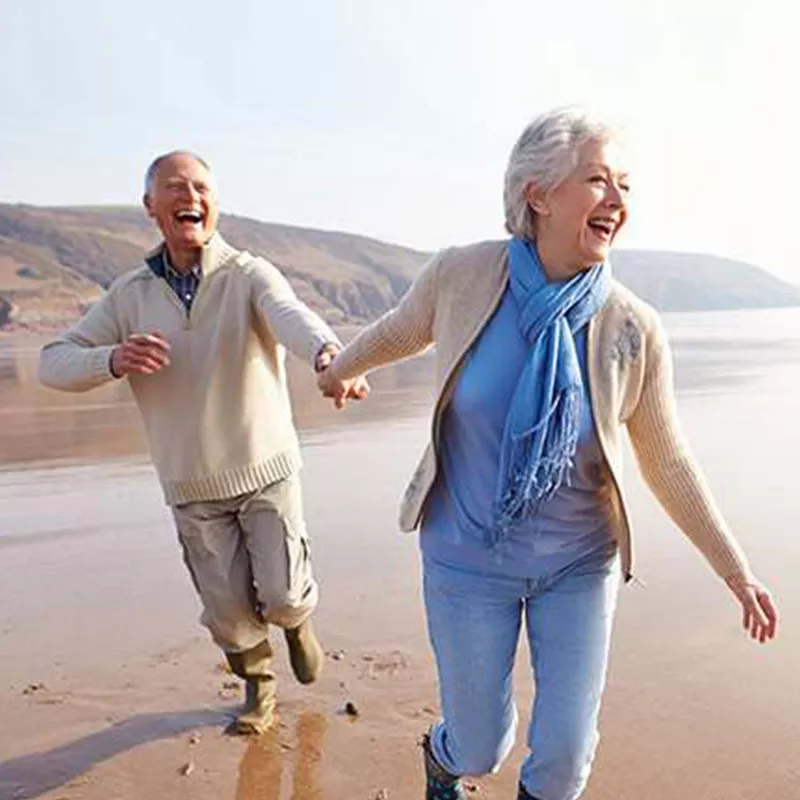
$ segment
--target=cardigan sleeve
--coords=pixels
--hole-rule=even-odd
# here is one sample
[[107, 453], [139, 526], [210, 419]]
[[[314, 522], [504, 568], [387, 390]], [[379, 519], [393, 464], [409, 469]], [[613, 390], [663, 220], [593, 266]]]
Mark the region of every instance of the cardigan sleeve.
[[439, 253], [430, 260], [396, 307], [362, 330], [335, 359], [331, 368], [335, 376], [342, 380], [350, 379], [382, 366], [419, 354], [433, 344], [438, 275], [443, 253]]
[[715, 571], [723, 578], [738, 576], [751, 577], [747, 560], [716, 504], [700, 468], [693, 456], [681, 428], [676, 406], [671, 352], [663, 326], [657, 320], [649, 349], [643, 387], [636, 407], [628, 421], [627, 426], [640, 469], [647, 484], [668, 515], [701, 552]]

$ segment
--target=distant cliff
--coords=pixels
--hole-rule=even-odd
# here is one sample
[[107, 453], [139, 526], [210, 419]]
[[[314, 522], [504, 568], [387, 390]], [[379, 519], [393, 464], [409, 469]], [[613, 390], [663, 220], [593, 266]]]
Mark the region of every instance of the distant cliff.
[[[159, 241], [154, 227], [139, 209], [126, 207], [52, 208], [0, 204], [0, 330], [50, 330], [69, 324], [91, 305], [114, 278], [140, 263], [144, 251]], [[232, 244], [265, 256], [283, 270], [301, 298], [335, 324], [361, 324], [375, 318], [395, 304], [423, 265], [429, 254], [355, 235], [288, 226], [223, 215], [219, 229]], [[663, 310], [693, 310], [800, 305], [800, 290], [749, 264], [704, 255], [643, 251], [618, 251], [612, 258], [616, 275], [641, 296]]]

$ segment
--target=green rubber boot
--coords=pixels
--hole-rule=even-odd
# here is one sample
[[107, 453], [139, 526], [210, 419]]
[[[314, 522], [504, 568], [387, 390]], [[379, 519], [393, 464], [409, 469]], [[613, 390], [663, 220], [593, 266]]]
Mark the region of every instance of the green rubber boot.
[[273, 655], [269, 642], [266, 640], [250, 650], [239, 653], [226, 653], [227, 660], [233, 673], [244, 680], [246, 685], [245, 704], [237, 719], [227, 727], [227, 732], [232, 735], [260, 735], [270, 728], [274, 721], [276, 682], [274, 673], [270, 668]]
[[309, 618], [296, 628], [284, 630], [288, 648], [292, 670], [298, 681], [302, 684], [309, 684], [315, 682], [321, 673], [324, 662], [324, 652], [314, 632]]

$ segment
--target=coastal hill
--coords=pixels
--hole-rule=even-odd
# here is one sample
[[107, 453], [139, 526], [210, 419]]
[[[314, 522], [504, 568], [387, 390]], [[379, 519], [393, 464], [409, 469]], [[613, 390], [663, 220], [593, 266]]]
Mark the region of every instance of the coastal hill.
[[[140, 209], [131, 207], [95, 207], [55, 208], [0, 204], [0, 332], [53, 330], [69, 324], [102, 295], [102, 290], [116, 277], [140, 263], [144, 251], [159, 241], [154, 227]], [[356, 235], [261, 222], [224, 214], [220, 221], [220, 231], [233, 245], [264, 256], [281, 268], [301, 298], [335, 324], [363, 324], [394, 306], [430, 254]], [[800, 305], [800, 288], [786, 283], [753, 265], [707, 255], [652, 251], [620, 250], [612, 257], [616, 276], [642, 297], [664, 311], [778, 307]]]

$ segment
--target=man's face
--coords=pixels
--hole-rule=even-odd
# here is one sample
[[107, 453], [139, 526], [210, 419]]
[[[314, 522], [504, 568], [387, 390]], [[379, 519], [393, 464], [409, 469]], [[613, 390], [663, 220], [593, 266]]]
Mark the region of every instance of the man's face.
[[185, 154], [176, 154], [167, 158], [159, 164], [150, 193], [143, 198], [148, 214], [156, 223], [161, 231], [170, 252], [185, 252], [200, 249], [210, 238], [216, 229], [219, 213], [216, 188], [209, 170], [193, 157]]

